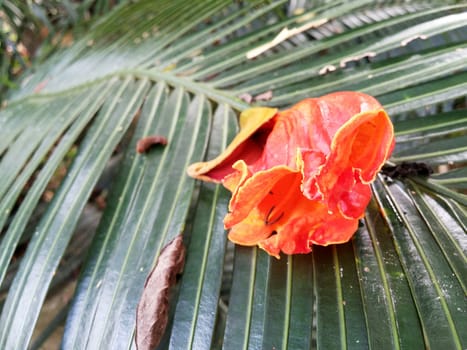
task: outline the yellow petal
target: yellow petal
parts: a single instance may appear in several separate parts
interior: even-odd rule
[[[251,136],[275,116],[277,109],[273,108],[258,107],[246,110],[241,113],[239,122],[240,124],[240,131],[223,153],[214,159],[206,162],[200,162],[190,165],[187,170],[188,175],[194,178],[206,181],[219,182],[226,176],[232,173],[232,166],[237,160],[242,159],[247,162],[258,157],[262,151],[261,145],[257,145]]]

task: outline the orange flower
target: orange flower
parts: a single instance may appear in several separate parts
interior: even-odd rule
[[[394,144],[393,126],[387,114],[373,97],[358,92],[338,92],[318,98],[305,99],[285,111],[269,108],[254,108],[244,111],[240,117],[240,132],[223,153],[211,161],[192,164],[188,169],[189,176],[207,181],[221,182],[232,194],[228,213],[224,220],[225,229],[230,229],[229,240],[242,245],[257,245],[278,259],[280,251],[290,254],[311,252],[311,244],[324,245],[347,242],[357,229],[358,221],[363,215],[371,196],[370,184],[392,151]]]

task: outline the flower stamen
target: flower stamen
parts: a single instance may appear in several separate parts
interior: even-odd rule
[[[275,219],[269,220],[273,211],[275,208],[275,206],[272,206],[269,210],[267,214],[264,222],[266,226],[272,225],[276,223],[283,217],[284,213],[285,212],[281,212]]]

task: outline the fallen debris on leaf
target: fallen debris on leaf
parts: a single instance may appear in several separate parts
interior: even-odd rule
[[[319,70],[319,75],[323,75],[336,70],[336,67],[333,65],[327,65],[325,66]]]
[[[185,252],[182,235],[181,234],[176,237],[163,248],[158,258],[155,266],[147,278],[144,287],[141,298],[138,304],[136,314],[136,332],[135,339],[137,350],[152,350],[158,345],[163,335],[168,322],[169,300],[169,293],[170,289],[176,282],[176,276],[182,272],[184,264]]]
[[[254,97],[254,101],[267,101],[271,100],[273,96],[273,92],[270,90],[269,90],[265,92],[257,95]]]
[[[267,91],[259,94],[255,96],[250,95],[252,94],[246,93],[242,93],[242,94],[238,96],[241,100],[249,104],[253,102],[260,101],[268,101],[272,99],[273,95],[272,89]]]
[[[166,145],[168,140],[164,137],[162,136],[158,136],[154,135],[156,136],[148,136],[140,139],[137,143],[136,147],[136,151],[139,153],[144,153],[148,151],[152,146],[157,145]]]
[[[253,101],[253,98],[251,94],[247,93],[243,93],[238,96],[242,101],[243,101],[249,104]]]
[[[411,42],[418,39],[422,40],[426,40],[427,38],[427,36],[422,34],[420,35],[416,35],[402,41],[401,44],[402,47],[406,46]]]
[[[397,165],[384,165],[381,171],[381,173],[392,178],[404,178],[414,176],[418,176],[427,177],[434,172],[433,171],[430,166],[425,163],[419,162],[413,162],[411,163],[407,162],[403,162]]]
[[[347,64],[354,61],[358,61],[365,58],[372,58],[376,56],[376,52],[367,52],[360,55],[358,55],[346,58],[342,60],[341,59],[340,66],[341,68],[345,68]]]
[[[278,45],[282,42],[300,33],[310,29],[318,27],[328,22],[328,18],[325,18],[307,23],[299,27],[293,28],[289,30],[287,27],[282,29],[276,36],[273,40],[265,44],[259,46],[247,52],[246,55],[247,59],[252,59],[260,55],[270,49]]]

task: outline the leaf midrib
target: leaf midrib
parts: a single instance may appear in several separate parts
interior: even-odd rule
[[[122,79],[132,76],[137,79],[146,79],[157,82],[165,82],[172,87],[179,87],[195,94],[204,94],[210,99],[219,103],[227,103],[234,109],[240,111],[250,107],[250,105],[231,95],[223,90],[217,89],[212,87],[208,84],[200,82],[194,82],[192,80],[155,70],[141,69],[130,68],[132,69],[124,69],[110,73],[69,88],[54,92],[47,92],[32,94],[10,102],[7,106],[14,106],[31,100],[52,98],[66,96],[75,93],[80,90],[87,89],[106,80],[110,80],[116,77]]]

